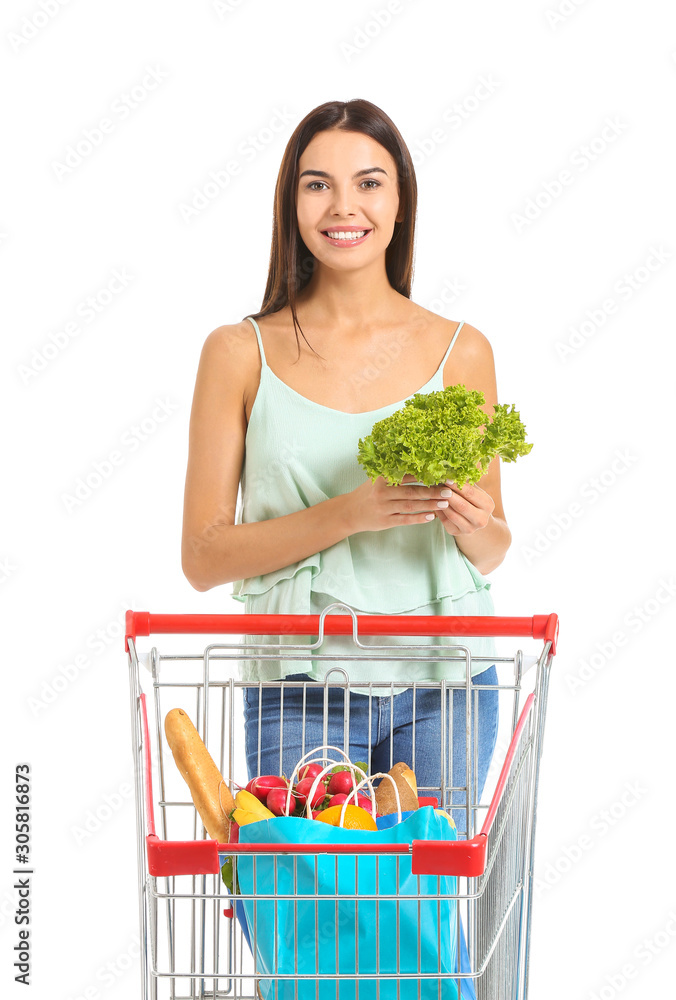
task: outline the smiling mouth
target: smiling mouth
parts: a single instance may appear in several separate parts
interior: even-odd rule
[[[356,229],[345,232],[338,230],[328,230],[322,231],[322,235],[333,245],[342,246],[354,246],[364,241],[368,236],[372,230],[370,229]]]

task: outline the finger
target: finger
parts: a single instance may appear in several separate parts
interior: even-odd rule
[[[459,535],[464,533],[460,527],[456,524],[447,516],[445,511],[437,511],[436,516],[442,523],[442,525],[447,534],[454,535]]]
[[[459,495],[469,500],[477,506],[480,506],[485,503],[493,500],[488,493],[476,484],[466,482],[461,488],[456,482],[446,480],[446,485]]]
[[[451,486],[452,494],[449,498],[449,509],[462,516],[476,528],[485,527],[495,507],[492,497],[480,488],[470,484],[466,484],[462,488]]]
[[[392,488],[399,490],[401,495],[412,498],[417,496],[421,498],[429,488],[424,486],[412,484],[419,484],[420,480],[414,475],[408,474],[402,478],[400,483]]]
[[[462,534],[471,534],[477,529],[469,520],[450,507],[445,509],[441,509],[436,512],[438,517],[443,520],[443,527],[450,533],[455,535]]]
[[[444,487],[437,484],[427,486],[421,483],[417,477],[411,476],[407,481],[406,477],[401,483],[396,486],[392,487],[392,492],[400,498],[411,500],[422,500],[426,501],[442,499],[440,495],[441,491]]]

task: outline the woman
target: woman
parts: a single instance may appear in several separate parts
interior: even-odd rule
[[[512,540],[501,501],[498,457],[476,485],[422,487],[411,474],[398,486],[368,479],[356,458],[359,439],[418,392],[433,392],[458,383],[484,392],[488,416],[497,400],[493,355],[488,340],[469,323],[448,321],[410,301],[417,191],[411,154],[391,119],[367,100],[325,103],[304,117],[287,144],[276,185],[270,267],[261,311],[237,324],[218,327],[207,338],[201,354],[191,416],[181,561],[186,578],[199,592],[234,581],[233,595],[251,613],[317,614],[336,601],[361,614],[494,614],[487,575],[500,564]],[[241,678],[253,681],[322,680],[330,668],[342,667],[358,685],[349,691],[349,736],[345,739],[345,687],[331,687],[326,731],[323,718],[324,690],[307,688],[303,727],[303,686],[283,688],[283,709],[278,686],[244,688],[246,754],[249,774],[290,773],[304,752],[327,743],[343,747],[353,761],[366,761],[372,774],[402,760],[415,770],[420,794],[438,795],[441,805],[463,804],[452,812],[461,835],[475,830],[467,800],[465,660],[411,661],[409,657],[430,655],[424,648],[387,661],[244,660]],[[482,689],[472,701],[471,803],[479,800],[495,744],[498,719],[498,690]],[[360,636],[363,645],[464,644],[474,655],[496,656],[491,638]],[[495,665],[472,660],[473,685],[497,685]],[[328,636],[318,652],[357,653],[351,636]],[[287,635],[245,638],[246,642],[307,645],[309,637]],[[439,680],[457,684],[443,710]],[[403,683],[399,688],[366,687],[378,679]],[[435,687],[405,687],[415,682],[434,681]],[[344,675],[337,671],[329,682],[343,685]],[[243,507],[236,515],[241,474]]]

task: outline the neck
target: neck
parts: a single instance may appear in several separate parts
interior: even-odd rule
[[[297,300],[305,318],[311,324],[332,329],[357,329],[364,330],[381,324],[383,317],[390,316],[395,308],[401,304],[402,297],[390,284],[386,275],[384,257],[363,268],[346,272],[327,268],[319,264],[310,281],[300,294]]]

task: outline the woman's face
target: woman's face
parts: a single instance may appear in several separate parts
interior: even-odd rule
[[[387,151],[377,142],[365,134],[338,130],[327,130],[316,134],[301,155],[299,162],[299,178],[296,200],[298,224],[302,239],[315,258],[332,269],[350,270],[363,267],[385,252],[392,238],[395,221],[402,221],[404,213],[399,214],[399,195],[396,163]],[[357,241],[341,239],[338,244],[325,235],[327,231],[334,234],[340,229],[359,234],[368,229],[365,236]]]

